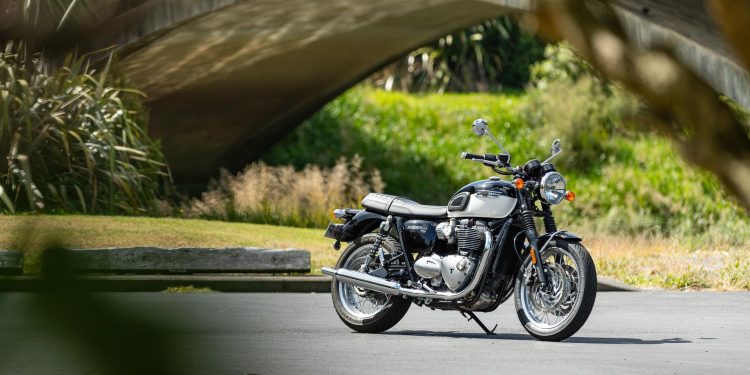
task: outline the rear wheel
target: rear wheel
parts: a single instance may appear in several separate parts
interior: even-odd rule
[[[348,326],[358,332],[369,333],[377,333],[385,331],[399,322],[407,312],[411,304],[411,300],[350,285],[339,281],[334,278],[332,282],[332,297],[335,310],[342,321]],[[377,257],[366,264],[367,257],[377,237],[375,234],[367,234],[353,241],[344,252],[337,263],[336,268],[342,268],[367,273],[379,267]],[[401,253],[401,248],[397,241],[387,237],[381,246],[386,254],[396,254]]]
[[[547,341],[561,341],[574,334],[583,326],[591,312],[595,302],[597,283],[595,266],[587,250],[581,244],[562,241],[552,241],[539,259],[544,263],[545,276],[551,286],[545,291],[536,276],[536,269],[531,263],[530,256],[526,259],[516,278],[515,289],[515,303],[518,317],[525,329],[537,339]]]

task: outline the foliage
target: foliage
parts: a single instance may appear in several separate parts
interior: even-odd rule
[[[530,78],[533,86],[540,88],[544,88],[551,83],[563,81],[570,81],[574,82],[584,77],[591,78],[600,84],[606,84],[599,78],[594,68],[578,56],[570,47],[566,42],[554,44],[548,44],[544,49],[544,58],[530,66]]]
[[[270,164],[277,165],[290,163],[298,169],[309,163],[331,167],[340,156],[350,158],[357,154],[363,156],[363,166],[367,169],[379,169],[389,193],[405,195],[424,203],[445,204],[453,192],[477,176],[488,176],[489,171],[480,165],[460,159],[459,155],[461,151],[494,152],[494,146],[476,137],[470,130],[471,121],[479,117],[486,117],[500,138],[506,141],[510,152],[519,157],[544,152],[532,138],[530,130],[522,125],[515,111],[523,98],[511,95],[498,96],[473,94],[415,95],[387,92],[358,87],[332,102],[266,153],[261,159]]]
[[[701,75],[693,67],[704,62],[700,58],[679,53],[674,45],[668,41],[641,48],[638,38],[623,32],[624,27],[611,2],[602,2],[596,7],[586,7],[583,0],[545,0],[539,1],[532,17],[539,33],[553,39],[567,39],[586,60],[606,77],[618,82],[647,103],[647,112],[653,121],[636,129],[645,133],[651,133],[655,130],[676,144],[687,161],[714,174],[745,209],[750,212],[750,148],[750,134],[746,125],[736,114],[732,107],[720,99],[720,93],[706,82],[706,74],[715,76],[719,70],[727,69],[729,76],[742,76],[750,66],[750,49],[746,42],[749,32],[747,19],[750,15],[750,3],[721,0],[709,2],[710,14],[722,28],[724,40],[738,58],[737,64],[725,63],[709,64]]]
[[[542,133],[559,135],[566,147],[566,154],[555,163],[563,170],[577,171],[593,182],[582,187],[581,193],[602,198],[589,200],[568,211],[574,216],[599,217],[592,225],[601,230],[616,229],[633,233],[701,233],[717,235],[721,232],[734,233],[739,242],[750,237],[747,225],[741,223],[746,217],[725,194],[715,178],[689,168],[677,155],[668,141],[658,137],[638,135],[633,129],[649,129],[649,124],[641,114],[643,107],[638,100],[618,86],[603,79],[565,43],[547,46],[545,53],[546,59],[532,67],[532,85],[527,91],[528,101],[521,112],[527,123]]]
[[[551,140],[562,136],[564,152],[554,161],[579,197],[574,203],[564,203],[555,207],[561,228],[576,225],[594,228],[600,232],[675,236],[684,234],[694,242],[684,245],[692,248],[711,244],[712,238],[720,238],[741,245],[750,238],[747,216],[723,191],[715,178],[687,166],[674,151],[669,141],[653,136],[631,134],[621,128],[623,112],[617,101],[599,102],[612,124],[608,132],[566,132],[565,126],[576,124],[595,129],[595,123],[578,123],[572,120],[549,125],[543,121],[529,125],[523,119],[535,115],[536,108],[529,104],[539,100],[552,106],[561,118],[587,119],[585,115],[571,115],[565,111],[578,111],[577,106],[598,100],[589,88],[581,83],[593,81],[585,77],[566,89],[541,91],[526,96],[514,94],[474,94],[412,95],[358,87],[341,96],[295,130],[262,157],[270,165],[291,163],[299,169],[309,163],[330,167],[340,156],[362,155],[364,168],[380,170],[388,193],[404,195],[426,204],[444,204],[455,191],[466,183],[489,176],[491,172],[481,165],[460,159],[459,152],[492,153],[497,149],[488,139],[478,138],[471,133],[469,125],[474,118],[484,117],[512,155],[514,164],[520,164],[533,157],[540,158],[547,156]],[[580,149],[587,141],[604,143],[603,149],[590,158],[595,162],[570,162],[587,153]],[[585,87],[571,95],[577,84]]]
[[[200,199],[195,199],[188,203],[184,209],[185,215],[193,217],[308,227],[323,227],[331,220],[331,209],[338,207],[356,206],[369,191],[383,191],[383,185],[378,171],[374,170],[367,176],[362,172],[361,158],[355,155],[349,162],[341,157],[331,169],[322,169],[316,166],[309,165],[299,172],[290,166],[271,167],[261,163],[250,164],[244,171],[234,176],[223,170],[220,180],[214,182],[207,192],[203,193]]]
[[[565,44],[547,45],[545,52],[545,59],[531,67],[532,75],[532,86],[527,90],[528,102],[522,112],[525,122],[545,134],[553,134],[560,137],[567,150],[565,158],[557,162],[563,168],[589,169],[603,162],[605,158],[618,150],[616,135],[627,137],[627,131],[634,126],[627,123],[641,121],[638,116],[641,107],[640,103],[625,91],[598,77],[592,67],[583,61]]]
[[[481,23],[442,37],[432,44],[418,49],[374,75],[371,79],[376,85],[390,89],[415,92],[443,92],[447,91],[472,92],[496,91],[505,88],[523,88],[529,78],[529,66],[542,58],[543,44],[538,38],[520,28],[517,22],[507,15],[499,18],[489,19]]]
[[[23,44],[10,42],[0,56],[0,153],[8,158],[8,166],[0,169],[0,184],[5,208],[10,211],[40,210],[94,213],[146,213],[158,198],[160,182],[169,181],[169,172],[159,146],[148,137],[145,112],[141,105],[139,92],[127,87],[127,82],[114,69],[111,63],[112,57],[101,70],[91,68],[87,59],[68,55],[59,68],[53,70],[40,54],[28,56]]]

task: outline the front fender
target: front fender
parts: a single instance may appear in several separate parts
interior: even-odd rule
[[[582,241],[581,237],[573,233],[566,231],[562,230],[554,233],[547,233],[538,237],[537,243],[541,246],[547,243],[547,242],[553,234],[555,238],[566,240],[570,242],[578,243]]]

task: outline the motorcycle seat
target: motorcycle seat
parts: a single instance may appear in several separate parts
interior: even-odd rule
[[[392,195],[376,193],[369,193],[361,202],[362,206],[367,210],[390,215],[410,217],[430,218],[438,219],[447,217],[447,207],[443,206],[423,205],[403,197]]]

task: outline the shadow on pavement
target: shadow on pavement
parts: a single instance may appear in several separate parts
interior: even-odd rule
[[[481,332],[473,333],[450,331],[442,331],[438,332],[434,331],[412,330],[404,330],[400,331],[392,331],[382,333],[388,335],[416,336],[429,337],[465,338],[480,339],[503,340],[536,341],[531,335],[507,333],[496,333],[495,335],[489,336]],[[665,344],[672,344],[691,343],[691,341],[680,338],[673,338],[649,340],[635,338],[599,337],[580,337],[574,336],[564,341],[567,343],[592,344],[614,344],[625,345],[629,344],[642,345]]]

